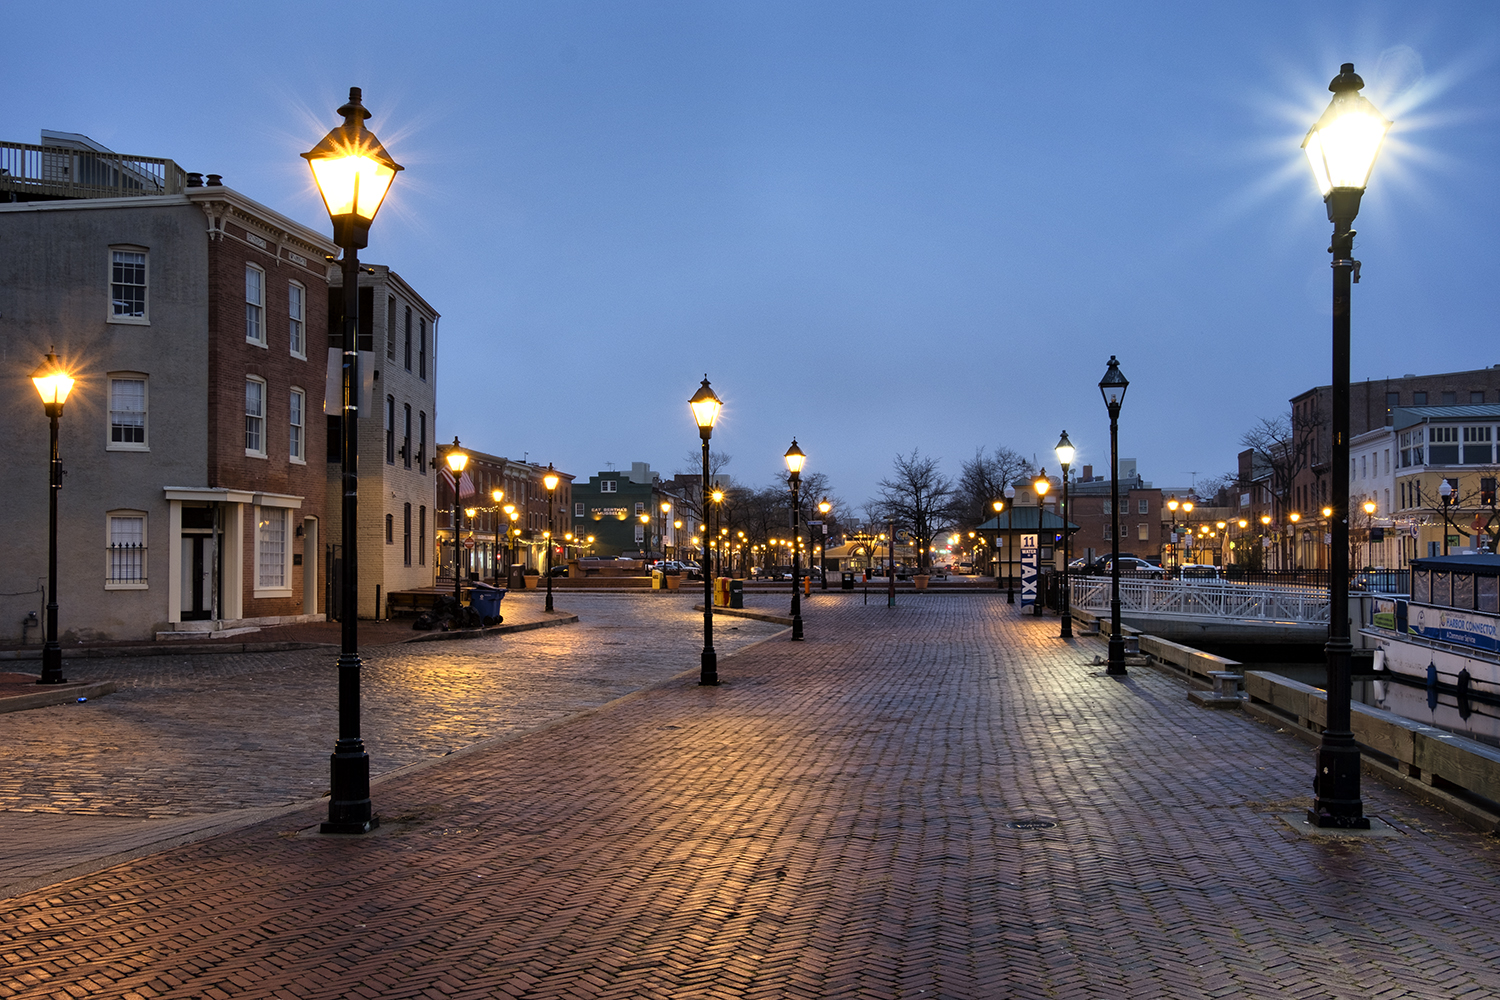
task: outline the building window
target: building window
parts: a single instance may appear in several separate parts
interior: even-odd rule
[[[645,506],[643,502],[636,502],[634,506],[634,514],[639,515],[645,511]]]
[[[395,361],[396,332],[396,324],[397,308],[395,296],[389,296],[388,301],[386,329],[386,355],[388,360]]]
[[[264,271],[253,265],[247,265],[245,273],[246,333],[246,341],[266,347],[266,335],[264,319],[265,291]]]
[[[427,431],[427,416],[424,411],[419,411],[417,457],[417,461],[420,474],[426,475],[428,466],[426,455]]]
[[[577,502],[574,506],[574,517],[580,519],[585,517],[585,504],[582,502]]]
[[[1476,391],[1470,391],[1470,405],[1483,405],[1485,401],[1485,393],[1481,390]]]
[[[1456,391],[1443,391],[1440,395],[1442,405],[1457,405],[1457,395]]]
[[[107,536],[106,589],[146,589],[146,516],[143,512],[128,512],[110,513],[107,517]]]
[[[299,282],[289,282],[289,350],[292,355],[303,359],[306,355],[305,322],[305,289]]]
[[[409,404],[403,404],[403,442],[401,451],[405,468],[410,469],[412,465],[412,444],[411,440],[412,430],[412,412]]]
[[[1102,535],[1104,541],[1112,541],[1112,524],[1107,523],[1102,526]]]
[[[110,435],[106,450],[148,450],[146,431],[147,397],[145,377],[118,377],[110,376]]]
[[[644,525],[637,523],[634,527],[634,540],[638,543],[642,543],[644,539]]]
[[[1129,514],[1129,502],[1128,498],[1119,500],[1119,512],[1122,514]]]
[[[143,249],[112,249],[110,284],[111,304],[110,321],[116,322],[144,324],[147,320],[147,252]]]
[[[385,444],[386,462],[393,465],[395,461],[395,447],[394,443],[395,431],[395,405],[393,396],[387,396],[385,411]]]
[[[617,492],[617,481],[609,481],[601,480],[600,485],[600,493],[613,493]]]
[[[404,316],[404,366],[407,371],[412,371],[412,324],[413,318],[411,306],[406,306]]]
[[[393,544],[394,528],[394,518],[393,514],[387,513],[385,516],[385,543],[389,545]]]
[[[1415,391],[1413,393],[1413,406],[1427,406],[1427,393],[1424,391],[1419,392]]]
[[[305,393],[302,389],[292,388],[289,394],[289,457],[292,462],[305,463]]]
[[[259,507],[259,514],[257,544],[257,588],[264,590],[281,590],[287,588],[287,509],[278,507]]]
[[[403,517],[403,565],[410,567],[412,563],[412,506],[409,502],[404,504]]]
[[[245,425],[245,449],[248,456],[262,457],[266,456],[264,431],[265,417],[265,402],[266,386],[263,380],[253,377],[247,377],[246,384]]]
[[[427,529],[426,507],[423,505],[419,507],[418,540],[418,565],[425,565]]]
[[[1462,465],[1490,465],[1493,460],[1492,426],[1467,426],[1462,429],[1463,440]]]
[[[418,376],[425,380],[427,376],[427,323],[425,317],[419,317],[418,322]]]
[[[1428,463],[1436,465],[1459,465],[1459,449],[1458,445],[1459,427],[1430,427],[1428,437],[1429,444],[1428,453]]]
[[[1149,514],[1149,498],[1140,498],[1138,501],[1138,513],[1142,515]]]
[[[1149,541],[1149,524],[1143,523],[1138,524],[1138,541]]]

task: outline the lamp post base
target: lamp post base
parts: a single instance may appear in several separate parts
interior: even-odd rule
[[[1361,759],[1359,747],[1351,740],[1349,745],[1321,745],[1316,752],[1315,799],[1308,811],[1308,821],[1316,827],[1351,829],[1369,829],[1371,824],[1368,818],[1363,815],[1359,786]]]
[[[803,627],[803,623],[801,615],[793,616],[791,640],[804,640]]]
[[[331,792],[329,807],[329,818],[320,827],[320,832],[326,834],[363,834],[379,827],[379,818],[372,813],[372,805],[369,795],[369,758],[362,748],[349,752],[336,752],[331,755]]]
[[[1127,676],[1123,637],[1116,635],[1111,635],[1108,646],[1108,662],[1106,670],[1106,676]]]
[[[705,650],[701,655],[700,677],[699,686],[717,686],[721,683],[718,678],[716,653],[711,650]]]
[[[66,683],[66,678],[62,676],[62,659],[60,646],[55,642],[48,642],[42,652],[42,669],[37,684],[57,684]]]

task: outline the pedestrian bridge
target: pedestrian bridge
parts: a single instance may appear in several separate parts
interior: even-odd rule
[[[1327,635],[1329,601],[1326,589],[1311,586],[1247,584],[1224,581],[1192,581],[1122,578],[1120,582],[1121,621],[1133,628],[1176,641],[1186,638],[1240,642],[1293,643],[1322,641]],[[1103,617],[1110,616],[1111,581],[1109,577],[1070,578],[1071,608]]]

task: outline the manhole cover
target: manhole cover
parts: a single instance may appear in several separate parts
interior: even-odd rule
[[[1026,819],[1024,820],[1014,820],[1007,823],[1006,826],[1012,829],[1021,830],[1040,830],[1054,828],[1058,825],[1054,822],[1040,819]]]

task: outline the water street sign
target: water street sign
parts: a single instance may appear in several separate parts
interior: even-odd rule
[[[1037,597],[1038,550],[1038,534],[1022,534],[1020,539],[1021,549],[1021,578],[1022,582],[1021,605],[1025,607],[1035,605]]]

